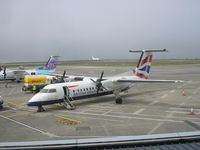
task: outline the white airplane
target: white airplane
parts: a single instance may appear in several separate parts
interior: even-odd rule
[[[115,94],[115,100],[117,104],[121,104],[122,103],[122,99],[120,95],[120,93],[126,91],[132,87],[133,87],[135,83],[175,83],[182,82],[184,81],[176,80],[154,80],[148,79],[152,60],[152,52],[165,52],[168,50],[165,49],[161,50],[147,50],[131,51],[130,49],[130,52],[140,52],[142,53],[139,60],[138,64],[136,68],[130,71],[115,76],[102,78],[104,73],[103,71],[100,77],[101,78],[95,78],[85,77],[83,81],[76,82],[72,82],[53,84],[45,86],[39,93],[35,95],[28,101],[27,105],[30,106],[37,106],[38,108],[38,112],[43,111],[44,111],[42,105],[45,105],[57,103],[62,103],[66,106],[68,106],[72,109],[74,109],[75,108],[71,101],[86,98],[111,94]]]
[[[101,58],[97,58],[92,56],[92,60],[95,61],[99,61],[100,59]]]
[[[24,78],[25,75],[31,75],[42,74],[46,73],[53,72],[56,70],[56,66],[58,62],[58,56],[50,56],[50,57],[45,66],[33,69],[25,70],[19,69],[21,70],[14,70],[8,69],[5,67],[1,67],[0,65],[0,81],[3,80],[10,80],[14,81],[15,80],[19,82],[20,80]]]

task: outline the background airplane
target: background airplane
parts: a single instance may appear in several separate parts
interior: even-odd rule
[[[126,91],[131,88],[137,83],[173,83],[182,82],[184,81],[176,80],[152,80],[148,79],[150,71],[150,68],[152,60],[152,52],[165,52],[168,51],[165,49],[161,50],[149,50],[129,51],[132,52],[140,52],[142,53],[139,60],[138,64],[136,68],[130,71],[115,76],[107,77],[103,78],[104,71],[99,78],[84,77],[83,81],[76,82],[72,82],[53,84],[45,86],[39,93],[35,95],[28,101],[27,105],[30,106],[38,106],[38,112],[43,111],[44,111],[42,105],[45,105],[57,103],[63,103],[66,107],[70,105],[70,109],[74,109],[75,108],[71,101],[86,98],[111,94],[115,94],[115,100],[117,104],[121,104],[122,103],[122,99],[120,95],[120,93]]]
[[[97,61],[101,60],[99,59],[101,58],[97,58],[92,56],[92,60]]]
[[[0,67],[0,80],[10,80],[14,81],[15,80],[19,81],[24,78],[25,75],[33,75],[46,73],[53,72],[56,70],[57,62],[58,64],[58,56],[50,56],[50,57],[45,66],[33,69],[25,70],[15,70],[7,69],[7,67],[6,66],[2,67]]]

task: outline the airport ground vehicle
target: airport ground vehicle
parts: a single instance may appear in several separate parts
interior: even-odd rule
[[[65,76],[66,71],[64,71],[63,75],[58,74],[50,75],[26,75],[24,79],[24,84],[22,88],[23,91],[27,91],[36,92],[36,93],[38,92],[44,87],[49,84],[61,83],[65,82],[78,81],[82,81],[83,79],[83,77],[79,76]]]
[[[41,88],[42,89],[45,86],[52,83],[54,79],[55,80],[58,79],[54,76],[46,75],[26,75],[24,79],[24,85],[22,89],[24,91],[32,91],[33,93],[34,87],[35,89],[36,87],[35,92],[39,92]]]

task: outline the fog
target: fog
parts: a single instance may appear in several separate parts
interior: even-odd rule
[[[50,55],[59,55],[61,60],[89,60],[93,56],[103,59],[135,59],[139,57],[138,54],[128,53],[129,49],[135,50],[142,49],[161,49],[165,48],[170,51],[165,54],[155,54],[154,58],[161,59],[177,59],[200,58],[200,1],[198,0],[15,0],[0,0],[0,63],[11,62],[38,61],[46,61]]]

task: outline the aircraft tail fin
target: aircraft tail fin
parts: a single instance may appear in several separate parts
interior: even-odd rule
[[[152,60],[152,52],[167,52],[167,50],[165,49],[161,50],[140,50],[134,51],[130,50],[129,52],[141,52],[141,55],[136,68],[134,70],[133,68],[133,72],[137,77],[141,78],[148,79],[150,71],[151,64]]]
[[[45,72],[49,72],[57,70],[56,69],[56,67],[58,63],[58,57],[60,56],[50,56],[50,57],[45,66],[38,68],[36,69],[38,70],[42,70],[40,71],[45,70]]]

